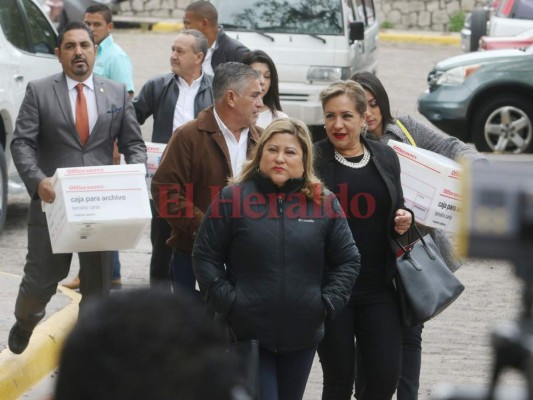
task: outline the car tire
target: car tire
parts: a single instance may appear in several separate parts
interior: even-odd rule
[[[518,154],[533,152],[533,102],[527,98],[517,95],[503,94],[499,94],[498,97],[491,98],[480,106],[473,120],[472,130],[474,144],[479,151],[492,152],[502,152]]]
[[[487,23],[489,14],[488,10],[481,8],[476,9],[472,10],[470,20],[470,51],[477,51],[479,47],[479,41],[482,36],[486,35],[487,31]]]
[[[3,231],[6,219],[7,213],[7,209],[8,189],[7,166],[4,150],[0,144],[0,236]]]

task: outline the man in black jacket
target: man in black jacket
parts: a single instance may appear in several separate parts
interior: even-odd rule
[[[153,123],[152,142],[159,143],[167,143],[175,129],[184,123],[196,118],[199,112],[213,104],[212,77],[203,72],[202,64],[207,52],[207,40],[201,32],[193,29],[188,29],[180,32],[173,43],[170,60],[172,72],[152,78],[145,83],[140,92],[133,102],[138,122],[142,125],[149,116],[153,115]],[[152,209],[151,240],[153,248],[150,264],[150,280],[151,286],[163,284],[165,289],[170,290],[170,280],[169,273],[172,250],[166,243],[171,234],[170,225],[158,215],[153,203],[151,202]]]
[[[224,29],[218,25],[218,13],[215,7],[208,1],[201,0],[195,1],[188,5],[185,10],[184,25],[185,29],[196,29],[202,32],[207,38],[209,50],[203,64],[204,71],[208,74],[214,75],[214,71],[219,64],[232,61],[240,62],[244,54],[250,51],[246,46],[225,34]]]

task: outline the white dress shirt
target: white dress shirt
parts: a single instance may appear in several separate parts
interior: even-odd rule
[[[256,125],[264,129],[274,120],[284,118],[288,118],[287,114],[281,111],[276,111],[276,117],[268,107],[267,109],[261,112],[260,113],[258,118],[255,124]]]
[[[214,76],[214,70],[211,63],[213,53],[217,46],[217,42],[215,41],[210,48],[209,48],[205,57],[202,65],[204,73],[208,74],[209,75]]]
[[[95,93],[94,89],[93,74],[91,74],[87,80],[83,81],[84,87],[84,94],[86,98],[87,108],[89,123],[89,134],[91,134],[94,127],[96,123],[98,117],[98,113]],[[67,85],[68,89],[73,118],[74,122],[76,122],[76,102],[78,93],[76,87],[80,82],[74,80],[66,76]]]
[[[249,127],[242,130],[238,142],[235,136],[225,125],[219,117],[215,109],[214,110],[214,115],[217,123],[223,135],[228,148],[232,169],[234,179],[239,176],[242,170],[243,165],[247,158],[247,147],[249,131]]]
[[[173,131],[178,127],[191,120],[195,119],[194,110],[194,104],[195,98],[199,90],[203,73],[198,79],[194,80],[190,86],[188,84],[185,80],[178,76],[175,80],[179,90],[179,95],[174,112],[173,123]]]

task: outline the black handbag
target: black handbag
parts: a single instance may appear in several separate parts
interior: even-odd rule
[[[395,281],[399,300],[402,324],[407,327],[417,326],[436,316],[457,299],[464,290],[464,286],[447,267],[435,243],[429,234],[423,237],[414,223],[410,229],[418,234],[419,239],[412,245],[404,246],[397,239],[396,242],[403,252],[397,259],[397,272]]]
[[[259,361],[259,341],[254,339],[250,340],[238,340],[228,323],[226,321],[226,338],[227,352],[232,353],[237,361],[237,367],[239,375],[242,377],[242,385],[246,389],[249,400],[260,400],[260,394]]]

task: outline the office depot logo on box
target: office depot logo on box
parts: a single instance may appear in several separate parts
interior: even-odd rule
[[[51,204],[43,203],[43,210],[46,214],[53,253],[69,253],[73,252],[119,250],[135,247],[140,239],[143,231],[152,219],[145,180],[146,170],[144,164],[132,164],[95,167],[58,168],[52,180],[57,199]]]
[[[457,232],[459,213],[461,202],[460,186],[461,176],[461,168],[459,164],[448,158],[436,153],[400,142],[389,140],[388,145],[393,148],[398,155],[401,167],[401,178],[406,207],[410,208],[415,214],[417,222],[429,226],[442,229],[451,233]]]

